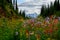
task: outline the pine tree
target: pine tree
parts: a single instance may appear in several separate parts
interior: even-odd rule
[[[60,9],[59,4],[59,0],[58,1],[58,11]]]
[[[51,1],[50,10],[50,15],[54,14],[54,6]]]
[[[39,15],[44,16],[44,4],[43,6],[42,4],[41,13],[41,14]]]
[[[23,18],[25,18],[25,12],[24,10],[22,14]]]
[[[59,11],[60,9],[60,1],[59,3]]]
[[[12,0],[10,0],[11,5],[12,4]]]
[[[19,14],[21,17],[22,13],[21,10],[20,10]]]
[[[60,7],[59,6],[59,0],[55,0],[54,5],[55,10],[58,11],[59,11]]]
[[[13,0],[14,11],[15,9],[16,11],[16,0]]]
[[[13,4],[14,6],[16,2],[14,1],[16,0],[13,0]]]
[[[48,8],[46,9],[48,9],[47,13],[49,16],[50,9],[48,4]]]
[[[12,3],[10,1],[12,0],[6,0],[7,3]]]
[[[16,10],[18,14],[18,11],[17,0],[16,1]]]
[[[0,6],[2,6],[3,2],[3,0],[0,0]]]
[[[54,5],[55,11],[57,8],[57,0],[55,0]]]

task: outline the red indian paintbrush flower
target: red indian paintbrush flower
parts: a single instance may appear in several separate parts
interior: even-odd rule
[[[47,29],[43,31],[45,32],[43,33],[48,34],[49,30],[48,31]]]
[[[53,29],[49,29],[49,33],[52,33],[53,31]]]
[[[54,30],[57,31],[58,29],[58,27],[54,27]]]
[[[29,33],[28,29],[27,31],[26,29],[26,33]]]

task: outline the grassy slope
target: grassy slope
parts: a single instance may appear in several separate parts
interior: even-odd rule
[[[7,17],[11,17],[16,15],[16,12],[13,8],[12,4],[7,3],[5,4],[4,4],[3,8],[1,5],[0,8],[0,16],[3,17],[1,16]]]

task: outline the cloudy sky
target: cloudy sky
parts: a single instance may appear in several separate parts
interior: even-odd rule
[[[41,6],[44,5],[48,5],[49,4],[50,6],[50,2],[54,2],[56,0],[18,0],[18,6],[19,10],[25,10],[26,12],[26,14],[36,13],[39,14],[41,9]]]

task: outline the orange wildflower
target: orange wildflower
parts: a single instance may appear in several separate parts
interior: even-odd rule
[[[51,15],[50,18],[51,20],[53,17],[53,15]]]
[[[53,24],[49,24],[48,27],[52,28]]]
[[[58,27],[54,27],[54,30],[58,30]]]
[[[26,37],[28,37],[29,33],[28,29],[27,31],[26,29]]]
[[[41,39],[40,38],[40,34],[37,34],[36,36],[37,40]]]
[[[54,21],[55,25],[56,24],[58,23],[58,19],[56,18]]]

